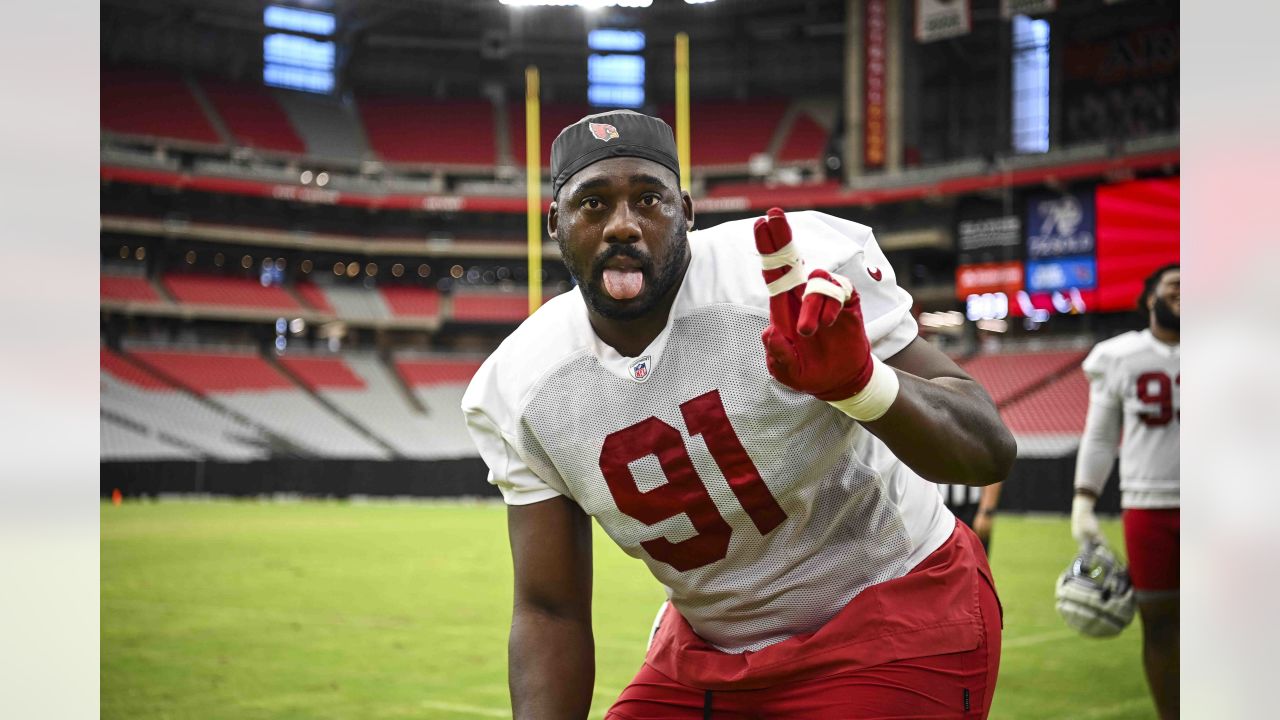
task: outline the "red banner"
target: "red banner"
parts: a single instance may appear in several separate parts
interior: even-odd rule
[[[1097,311],[1119,311],[1134,309],[1145,278],[1158,267],[1168,263],[1178,262],[1180,257],[1180,177],[1127,182],[1100,186],[1096,189],[1096,255],[1098,299]]]
[[[1023,288],[1023,264],[1019,261],[988,263],[958,266],[955,285],[957,299],[964,300],[970,295],[997,292],[1003,292],[1010,296]]]
[[[879,169],[884,166],[886,149],[885,93],[887,20],[885,0],[865,0],[864,29],[864,168],[869,169]]]

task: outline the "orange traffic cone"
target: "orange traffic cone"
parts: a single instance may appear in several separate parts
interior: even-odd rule
[[[122,493],[118,488],[114,488],[112,492],[111,499],[113,505],[118,506],[122,503]]]

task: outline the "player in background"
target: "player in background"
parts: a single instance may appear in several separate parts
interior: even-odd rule
[[[469,430],[507,503],[515,585],[509,649],[509,681],[515,718],[585,719],[594,687],[591,518],[627,553],[643,561],[670,597],[640,671],[605,717],[620,720],[726,717],[815,718],[987,717],[998,671],[1001,623],[994,583],[976,537],[947,511],[931,481],[985,485],[1005,479],[1017,448],[985,390],[918,335],[908,294],[896,285],[892,269],[866,226],[815,212],[769,214],[693,232],[693,199],[680,189],[674,134],[662,120],[625,110],[591,115],[564,129],[552,145],[553,196],[547,224],[578,287],[534,312],[481,366],[462,399]]]
[[[1078,456],[1071,521],[1073,536],[1082,546],[1104,542],[1093,510],[1119,453],[1124,535],[1130,570],[1143,626],[1143,655],[1146,675],[1161,719],[1179,717],[1179,652],[1180,414],[1179,405],[1180,366],[1179,343],[1180,307],[1179,265],[1171,264],[1160,268],[1147,278],[1139,304],[1148,321],[1148,329],[1129,332],[1097,344],[1082,365],[1091,385],[1089,409]]]
[[[985,552],[990,555],[992,533],[996,516],[1002,483],[996,483],[982,487],[954,484],[940,483],[937,487],[948,509],[962,522],[969,526],[979,539]]]

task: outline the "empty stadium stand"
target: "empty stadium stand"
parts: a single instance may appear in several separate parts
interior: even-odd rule
[[[357,113],[340,99],[300,92],[276,91],[274,95],[305,144],[308,155],[315,159],[329,159],[357,163],[371,156],[366,138]]]
[[[776,161],[780,163],[812,161],[819,161],[826,147],[828,132],[807,113],[800,112],[796,116],[787,136],[777,154]]]
[[[401,317],[439,317],[441,312],[440,303],[440,295],[436,290],[414,286],[402,285],[388,285],[380,288],[378,292],[381,296],[390,315]],[[376,310],[377,305],[367,306],[367,309]],[[347,298],[343,298],[340,302],[346,303]],[[336,297],[331,293],[330,298]],[[348,296],[353,300],[355,296]],[[340,311],[343,305],[339,305]]]
[[[265,458],[270,441],[255,427],[202,401],[192,394],[159,377],[105,347],[100,352],[101,383],[100,400],[102,415],[102,455],[104,459],[152,459],[204,457],[230,461],[243,461]]]
[[[451,409],[427,405],[422,411],[414,407],[407,398],[405,387],[379,359],[371,354],[352,353],[341,356],[311,357],[289,356],[281,359],[282,364],[316,392],[342,411],[362,424],[405,458],[426,460],[473,456],[474,449],[456,443],[456,437],[441,425],[440,417],[453,418],[458,414]]]
[[[306,146],[273,94],[260,85],[236,84],[210,79],[200,81],[200,86],[238,145],[259,149],[296,154],[306,153]]]
[[[124,302],[167,304],[167,300],[159,294],[147,277],[137,274],[118,274],[104,269],[100,277],[100,300],[106,300]]]
[[[527,293],[505,293],[460,291],[453,294],[452,312],[449,318],[456,322],[502,322],[506,323],[523,321],[528,315],[529,302]]]
[[[1066,455],[1075,452],[1084,428],[1088,406],[1089,386],[1083,371],[1077,366],[1046,385],[1001,409],[1001,415],[1018,440],[1020,456],[1047,457]]]
[[[174,73],[139,69],[103,68],[101,72],[101,92],[100,115],[102,129],[119,134],[184,141],[209,145],[221,145],[223,141],[181,76]]]
[[[549,103],[541,106],[540,131],[541,167],[550,167],[550,149],[552,143],[562,129],[591,113],[591,109],[584,105],[571,105]],[[512,106],[509,111],[508,120],[512,161],[521,167],[525,164],[526,144],[526,129],[524,109],[522,106]]]
[[[131,354],[153,372],[269,430],[309,455],[338,458],[386,459],[390,454],[381,444],[333,413],[307,391],[299,387],[264,359],[249,351],[237,350],[168,350],[138,349]]]
[[[786,110],[786,102],[762,99],[749,102],[729,101],[710,101],[694,103],[690,107],[691,146],[691,161],[695,167],[746,166],[752,155],[767,152]],[[666,107],[658,112],[661,117],[674,127],[674,108]]]
[[[964,362],[963,368],[987,389],[998,407],[1002,407],[1020,398],[1026,393],[1055,379],[1064,371],[1074,366],[1078,366],[1085,356],[1085,352],[1076,350],[1063,351],[1033,352],[981,355]]]
[[[370,146],[383,160],[394,163],[483,167],[490,168],[496,164],[496,134],[493,104],[483,100],[434,101],[400,96],[392,97],[372,95],[359,98],[358,105]]]
[[[453,457],[468,457],[477,455],[465,424],[465,419],[461,411],[461,399],[468,383],[480,366],[482,359],[432,358],[401,357],[395,360],[395,368],[405,385],[410,388],[430,416],[432,428],[430,447],[432,452]]]
[[[164,286],[175,299],[184,304],[283,311],[294,311],[304,309],[300,303],[281,286],[264,286],[257,280],[251,278],[179,273],[165,274],[162,280]]]

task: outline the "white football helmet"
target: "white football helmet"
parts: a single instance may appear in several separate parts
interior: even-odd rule
[[[1117,635],[1132,622],[1135,609],[1135,596],[1126,566],[1116,558],[1106,546],[1100,544],[1084,547],[1058,579],[1056,591],[1056,609],[1070,627],[1089,637],[1107,637]]]

